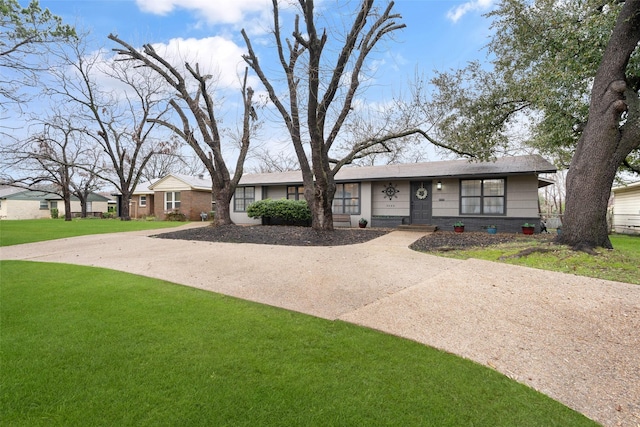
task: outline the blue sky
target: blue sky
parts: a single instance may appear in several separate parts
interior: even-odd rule
[[[217,36],[233,42],[239,49],[245,49],[239,30],[244,27],[253,38],[264,36],[264,31],[270,22],[270,1],[266,0],[64,0],[40,0],[41,5],[69,22],[91,29],[93,38],[107,48],[114,47],[106,37],[110,32],[116,34],[126,41],[137,46],[143,43],[168,43],[173,39],[201,39]],[[395,42],[387,42],[386,46],[409,77],[414,74],[416,67],[429,75],[433,69],[443,70],[461,67],[470,59],[485,59],[486,53],[482,49],[488,40],[490,22],[481,15],[492,7],[492,0],[459,1],[419,0],[397,0],[393,9],[401,15],[407,28],[395,34]],[[316,1],[316,9],[322,9],[325,5],[332,9],[336,2],[332,0]],[[376,4],[387,5],[383,0]],[[339,2],[344,4],[357,2]]]
[[[170,55],[180,55],[180,63],[186,58],[190,62],[211,63],[222,87],[237,89],[241,72],[245,65],[241,58],[246,46],[239,32],[242,28],[246,29],[261,59],[275,58],[272,40],[267,32],[272,22],[271,0],[41,0],[40,4],[69,23],[90,30],[97,49],[102,48],[109,50],[116,45],[106,38],[110,32],[136,47],[151,42],[160,53],[164,48]],[[430,78],[435,70],[443,71],[462,67],[470,60],[486,58],[486,51],[482,49],[488,41],[490,21],[481,15],[491,9],[494,0],[448,1],[422,0],[397,0],[393,10],[402,16],[402,21],[408,27],[395,33],[392,41],[386,41],[373,57],[375,74],[367,94],[367,102],[384,102],[400,92],[407,92],[407,82],[418,72]],[[351,22],[343,15],[357,6],[357,1],[316,0],[316,10],[322,11],[327,20],[334,23]],[[289,12],[283,11],[282,22],[291,22],[293,9],[289,7]],[[255,89],[261,86],[255,77],[250,82]],[[380,0],[375,3],[383,8],[388,2]],[[298,3],[291,0],[281,0],[281,3]],[[434,160],[436,153],[431,153],[427,157]]]

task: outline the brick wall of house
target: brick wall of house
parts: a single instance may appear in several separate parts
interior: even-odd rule
[[[199,221],[201,220],[200,216],[201,212],[209,213],[211,209],[211,201],[212,199],[211,192],[205,191],[180,191],[180,206],[179,211],[185,215],[190,221]],[[154,196],[154,213],[157,218],[164,219],[166,211],[164,204],[165,197],[164,192],[157,191]]]
[[[140,195],[134,195],[131,197],[130,212],[130,216],[133,218],[144,218],[148,216],[154,215],[154,196],[150,194],[146,196],[146,206],[140,206]]]
[[[153,212],[155,217],[158,219],[163,220],[165,215],[164,202],[164,192],[160,191],[156,191],[154,194]]]
[[[181,206],[180,211],[186,215],[189,220],[196,221],[201,220],[200,214],[204,212],[208,214],[211,210],[211,203],[212,197],[211,192],[199,191],[188,191],[184,192],[181,192]]]

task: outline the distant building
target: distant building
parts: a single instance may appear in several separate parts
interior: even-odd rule
[[[613,213],[613,231],[617,233],[630,234],[640,234],[640,181],[626,186],[613,187],[612,191],[614,196]]]

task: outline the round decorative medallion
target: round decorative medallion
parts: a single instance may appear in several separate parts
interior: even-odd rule
[[[421,187],[417,189],[416,193],[416,197],[421,200],[425,199],[427,197],[428,193],[427,189],[421,186]]]
[[[389,183],[389,185],[382,190],[382,193],[386,196],[383,196],[390,199],[388,200],[392,200],[394,197],[397,198],[396,194],[400,192],[393,184],[394,183]]]

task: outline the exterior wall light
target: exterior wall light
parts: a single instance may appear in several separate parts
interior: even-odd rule
[[[442,190],[442,182],[440,181],[438,181],[436,185],[436,189],[439,191]]]

